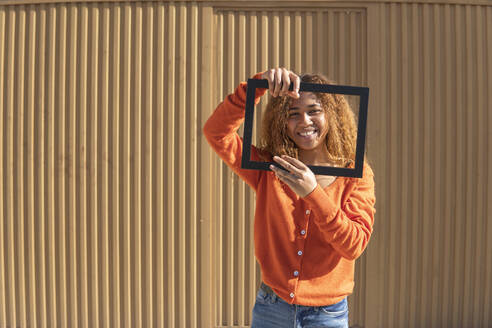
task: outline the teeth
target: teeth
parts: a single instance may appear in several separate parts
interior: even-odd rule
[[[299,133],[299,135],[304,136],[309,136],[315,133],[315,132],[313,129],[312,131],[308,131]]]

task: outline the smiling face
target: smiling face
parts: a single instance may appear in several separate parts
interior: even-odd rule
[[[293,99],[288,96],[278,97],[270,97],[262,118],[262,124],[260,138],[260,155],[266,161],[271,161],[270,155],[288,155],[298,159],[309,165],[327,165],[345,167],[354,161],[356,148],[357,128],[355,116],[348,103],[342,95],[326,93],[313,94],[309,92],[300,92],[300,99]],[[320,74],[302,74],[300,82],[322,84],[336,84]]]
[[[295,143],[300,150],[310,151],[319,149],[321,147],[325,147],[325,138],[328,131],[328,124],[325,112],[322,107],[321,103],[313,93],[309,92],[300,92],[300,98],[292,100],[289,110],[287,122],[287,134],[291,140]]]

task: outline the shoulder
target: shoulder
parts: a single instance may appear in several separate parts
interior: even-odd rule
[[[361,178],[356,178],[356,185],[361,186],[361,185],[370,186],[374,187],[374,173],[371,166],[367,163],[364,163],[363,170],[363,174]]]
[[[370,179],[374,179],[374,173],[369,163],[365,160],[363,166],[363,174],[361,178],[348,178],[349,181],[356,184],[362,180]],[[355,166],[355,164],[356,163],[352,162],[345,167],[349,168],[353,169]]]
[[[358,180],[356,184],[356,190],[362,195],[368,199],[372,199],[374,202],[375,192],[375,188],[374,173],[370,165],[368,164],[364,164],[363,173],[363,174],[362,178],[358,179],[356,180]]]
[[[374,173],[371,167],[368,163],[364,162],[363,171],[363,179],[366,178],[372,178],[374,177]]]
[[[365,187],[374,188],[374,173],[372,168],[368,163],[364,162],[362,177],[360,178],[347,178],[347,187],[355,188],[358,189],[362,187],[363,188]]]

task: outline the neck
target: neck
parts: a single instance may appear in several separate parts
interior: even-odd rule
[[[306,164],[307,165],[326,165],[330,163],[329,158],[328,150],[324,147],[318,147],[318,148],[310,150],[304,150],[300,149],[298,150],[298,154],[299,160]]]

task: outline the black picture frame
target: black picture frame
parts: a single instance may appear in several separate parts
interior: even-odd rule
[[[360,97],[359,108],[357,138],[355,163],[354,168],[344,168],[325,166],[309,166],[313,173],[320,175],[342,176],[346,177],[361,178],[363,174],[364,156],[366,134],[369,88],[363,87],[336,85],[308,83],[301,82],[299,92],[310,92],[331,93],[349,95],[357,95]],[[241,167],[245,169],[260,170],[265,170],[270,171],[269,165],[281,166],[274,162],[259,162],[251,160],[252,127],[253,128],[255,94],[257,88],[268,88],[268,80],[264,79],[248,79],[246,101],[242,159]],[[293,90],[293,85],[291,85],[289,90]]]

